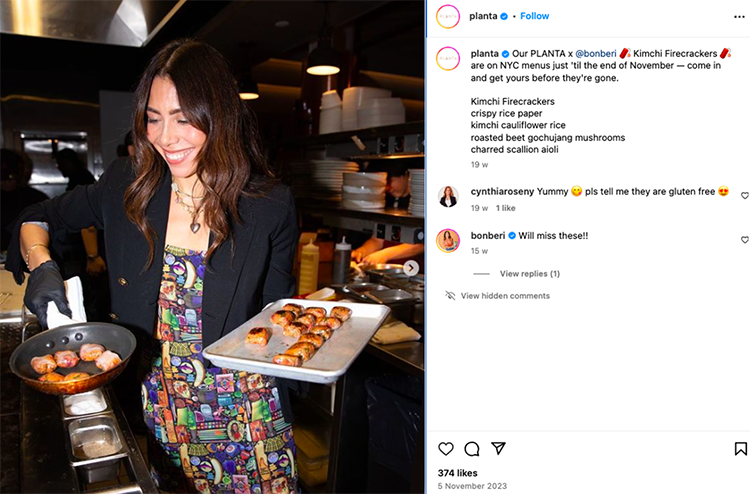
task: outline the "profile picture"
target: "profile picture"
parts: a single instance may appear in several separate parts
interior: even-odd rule
[[[440,231],[437,237],[436,241],[438,246],[441,251],[448,253],[454,252],[459,246],[460,242],[460,238],[458,234],[455,230],[449,229],[445,229]]]
[[[439,201],[442,206],[448,208],[453,207],[457,204],[458,200],[458,192],[453,186],[447,186],[439,190]]]

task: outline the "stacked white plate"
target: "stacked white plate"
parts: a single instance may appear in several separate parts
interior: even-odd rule
[[[342,102],[336,90],[331,90],[323,93],[321,101],[321,109],[319,129],[319,135],[327,134],[341,131],[342,117]]]
[[[311,186],[312,182],[311,177],[313,163],[306,161],[304,162],[294,162],[290,163],[291,171],[291,186],[293,194],[296,198],[309,198],[311,195]]]
[[[409,205],[409,213],[416,216],[424,216],[425,206],[425,169],[409,169],[409,185],[411,193],[411,197]]]
[[[367,128],[400,124],[405,122],[405,109],[403,104],[401,98],[376,98],[363,101],[360,106],[357,112],[358,124],[361,128]]]
[[[353,130],[361,128],[366,128],[358,122],[358,110],[364,101],[379,98],[390,98],[392,92],[384,89],[369,87],[350,87],[343,90],[342,117],[342,130]]]
[[[343,199],[342,206],[347,209],[378,210],[385,208],[385,196],[387,180],[387,173],[366,173],[344,173],[343,178]]]
[[[314,199],[320,200],[341,201],[342,197],[343,175],[346,172],[355,172],[360,169],[357,163],[338,160],[311,160],[312,166],[310,177],[310,196]]]

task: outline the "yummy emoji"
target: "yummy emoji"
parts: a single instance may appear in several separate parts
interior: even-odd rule
[[[722,196],[727,196],[728,194],[728,187],[726,186],[721,186],[718,190],[719,195]]]
[[[577,186],[572,187],[571,191],[573,195],[577,197],[581,195],[582,191],[582,189],[580,186],[576,185]]]

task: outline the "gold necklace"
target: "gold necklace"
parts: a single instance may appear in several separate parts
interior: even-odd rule
[[[179,204],[187,213],[191,215],[192,221],[190,225],[190,229],[193,234],[197,234],[201,226],[197,219],[201,206],[195,207],[189,205],[179,196],[184,195],[194,200],[203,198],[203,196],[199,197],[193,197],[181,191],[175,181],[173,180],[171,185],[172,189],[175,193],[175,203]]]

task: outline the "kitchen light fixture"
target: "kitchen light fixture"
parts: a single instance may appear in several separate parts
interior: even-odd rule
[[[257,82],[251,79],[243,79],[239,84],[239,95],[242,100],[251,100],[258,99],[260,96]]]
[[[328,2],[325,2],[324,21],[319,36],[316,48],[309,54],[307,72],[312,75],[327,76],[336,74],[340,72],[339,61],[339,54],[331,47],[332,30],[328,25]]]

